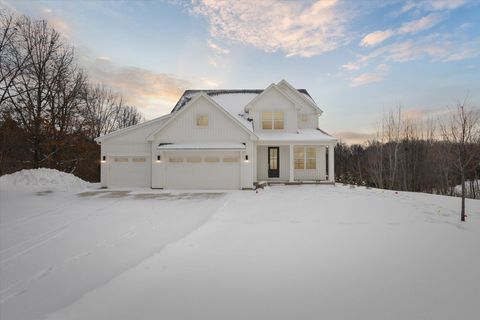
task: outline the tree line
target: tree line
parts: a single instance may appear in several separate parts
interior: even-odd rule
[[[338,143],[335,149],[335,169],[337,182],[385,189],[432,193],[444,195],[462,196],[464,206],[464,197],[480,198],[480,110],[470,107],[469,98],[458,103],[455,108],[445,110],[444,115],[438,118],[425,121],[414,120],[405,117],[400,107],[383,116],[377,126],[375,137],[363,145]]]
[[[79,66],[73,45],[68,42],[44,20],[34,20],[26,16],[19,16],[6,12],[0,12],[0,175],[26,168],[49,167],[73,173],[88,181],[98,181],[100,149],[93,139],[101,135],[142,122],[144,118],[136,108],[125,104],[122,96],[104,85],[90,82],[86,71]]]

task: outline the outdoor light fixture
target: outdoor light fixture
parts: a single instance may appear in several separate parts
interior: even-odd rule
[[[102,163],[106,163],[106,156],[102,156],[101,164]]]
[[[156,162],[159,163],[161,162],[161,156],[159,155],[157,155],[157,158]]]
[[[245,155],[245,159],[244,162],[249,162],[249,158],[248,155]]]

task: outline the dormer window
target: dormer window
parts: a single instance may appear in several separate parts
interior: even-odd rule
[[[209,122],[208,115],[197,115],[196,123],[198,127],[207,127]]]
[[[284,113],[282,112],[263,112],[262,115],[262,129],[265,130],[280,130],[284,129]]]

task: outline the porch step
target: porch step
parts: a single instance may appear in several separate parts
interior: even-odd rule
[[[254,183],[255,189],[259,189],[259,188],[263,189],[265,186],[284,185],[335,185],[335,182],[325,181],[321,180],[323,181],[296,181],[292,182],[282,181],[262,181],[256,182]]]

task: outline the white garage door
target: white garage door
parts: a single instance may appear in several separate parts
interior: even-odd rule
[[[113,156],[109,158],[109,162],[108,187],[150,187],[150,166],[149,157],[145,156]]]
[[[184,152],[168,152],[166,162],[166,188],[171,189],[239,189],[240,185],[240,161],[239,152],[194,152],[190,153]]]

